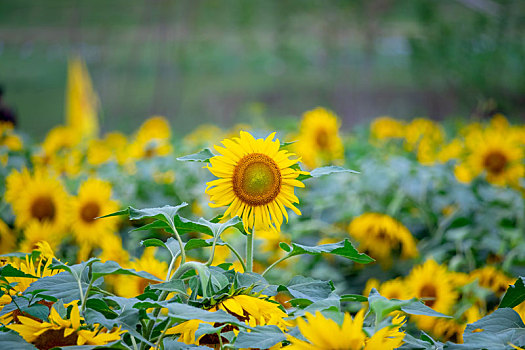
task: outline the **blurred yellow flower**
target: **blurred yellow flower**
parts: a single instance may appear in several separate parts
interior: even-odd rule
[[[50,176],[46,171],[40,170],[36,170],[32,175],[24,169],[21,173],[15,170],[7,177],[6,194],[6,201],[11,204],[15,217],[15,223],[17,227],[27,227],[32,221],[47,222],[54,232],[62,232],[66,227],[69,222],[69,196],[59,180],[55,177]]]
[[[16,238],[14,234],[7,224],[2,220],[0,218],[0,254],[4,254],[12,252],[15,247],[16,243]]]
[[[491,290],[496,296],[501,297],[512,283],[516,282],[514,278],[510,277],[502,271],[491,265],[488,265],[481,268],[474,270],[470,274],[471,279],[477,280],[480,286]]]
[[[151,247],[147,247],[144,251],[140,259],[132,261],[129,265],[129,268],[135,269],[137,271],[145,271],[162,280],[165,280],[167,274],[168,266],[166,262],[157,260],[155,257],[155,248]],[[139,277],[123,275],[119,275],[115,284],[115,290],[117,295],[128,298],[137,296],[143,293],[145,288],[150,284],[158,282]]]
[[[415,241],[409,230],[401,223],[388,215],[377,213],[366,213],[352,220],[348,227],[348,233],[358,241],[360,250],[366,252],[381,263],[384,267],[388,267],[391,263],[394,251],[401,250],[401,257],[407,259],[417,257],[418,253]]]
[[[81,183],[78,194],[72,201],[71,207],[72,217],[72,229],[76,240],[81,248],[79,252],[78,260],[86,260],[90,251],[94,247],[99,247],[101,243],[107,235],[114,234],[119,221],[118,217],[111,217],[95,220],[95,218],[118,211],[119,205],[117,201],[111,199],[111,183],[95,178],[91,178]]]
[[[403,138],[405,129],[405,123],[396,119],[387,116],[383,116],[374,119],[370,125],[370,130],[372,138],[380,140],[384,140],[394,138]]]
[[[164,117],[160,116],[154,116],[144,122],[136,133],[133,141],[129,145],[129,151],[131,156],[136,159],[148,159],[160,156],[166,156],[172,152],[172,147],[170,142],[171,132],[168,120]]]
[[[293,145],[294,149],[301,158],[303,163],[307,166],[312,169],[319,166],[342,161],[344,157],[344,149],[342,140],[339,133],[340,126],[340,122],[337,116],[333,112],[321,107],[312,110],[305,112],[302,119],[297,137],[297,142]]]
[[[448,271],[446,267],[438,264],[432,259],[428,259],[424,264],[415,266],[406,278],[407,296],[410,298],[414,297],[422,299],[425,304],[433,309],[446,315],[450,314],[453,306],[457,299],[458,295],[454,288],[454,284],[451,280],[452,276]],[[434,318],[429,316],[415,316],[414,318],[421,329],[426,330],[430,330],[434,323]]]

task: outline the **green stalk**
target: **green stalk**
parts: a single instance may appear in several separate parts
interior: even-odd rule
[[[243,268],[243,271],[246,271],[247,269],[246,265],[244,261],[238,251],[232,246],[229,243],[225,242],[225,244],[234,254],[237,258],[241,264]]]
[[[278,264],[283,261],[295,255],[289,256],[291,255],[287,255],[277,260],[273,263],[267,268],[265,270],[261,275],[263,277],[272,269]]]
[[[252,233],[248,233],[246,239],[246,268],[245,272],[253,272],[253,254],[254,250],[253,243],[255,233],[255,229],[252,229]]]

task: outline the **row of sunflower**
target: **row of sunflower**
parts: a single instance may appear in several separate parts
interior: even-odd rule
[[[71,114],[85,113],[84,124],[75,119],[50,131],[42,143],[35,143],[7,123],[1,124],[0,139],[2,209],[0,219],[2,264],[0,268],[1,308],[0,346],[45,349],[73,346],[125,349],[258,348],[323,349],[466,348],[511,349],[525,345],[521,338],[525,286],[519,275],[525,262],[523,177],[525,128],[497,115],[489,121],[437,123],[420,117],[409,122],[381,116],[366,127],[343,133],[337,114],[321,107],[305,112],[300,124],[276,134],[269,125],[239,125],[228,131],[213,125],[203,125],[182,139],[172,134],[167,118],[156,116],[147,120],[131,136],[115,131],[98,138],[92,109],[75,103],[71,97]],[[71,74],[86,74],[78,64]],[[87,94],[72,88],[71,94]]]

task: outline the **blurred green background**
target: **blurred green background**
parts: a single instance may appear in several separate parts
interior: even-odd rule
[[[77,0],[0,0],[0,84],[6,89],[5,102],[19,114],[20,129],[40,138],[51,128],[64,120],[64,95],[68,55],[79,53],[85,58],[101,102],[101,125],[103,131],[118,129],[129,132],[150,115],[159,114],[169,117],[176,133],[182,135],[201,123],[211,122],[223,126],[265,118],[279,123],[287,118],[299,118],[304,111],[320,105],[333,109],[343,120],[343,127],[349,128],[357,122],[386,114],[400,118],[427,116],[438,119],[460,116],[489,115],[496,111],[505,113],[510,119],[523,120],[525,116],[525,0],[402,0],[321,1],[317,0],[243,0],[215,1],[193,0],[181,1]]]

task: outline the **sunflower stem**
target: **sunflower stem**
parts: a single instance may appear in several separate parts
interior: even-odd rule
[[[233,246],[226,242],[225,243],[225,244],[234,254],[237,258],[241,264],[243,268],[243,271],[246,271],[247,269],[246,265],[244,261],[239,253]]]
[[[173,323],[173,320],[169,320],[171,321],[168,321],[164,329],[161,333],[155,345],[154,349],[160,349],[160,346],[162,343],[163,338],[166,336],[166,331],[170,328]]]
[[[278,264],[283,261],[295,255],[287,255],[277,260],[273,263],[267,268],[264,271],[261,275],[263,277],[272,269]]]
[[[255,228],[253,228],[252,232],[247,234],[246,241],[246,267],[245,272],[253,272],[253,254],[254,250],[253,243],[255,232]]]
[[[186,261],[186,255],[184,247],[184,244],[181,239],[175,226],[172,220],[169,220],[169,225],[173,232],[179,244],[180,249],[181,259],[180,266],[182,266]]]
[[[133,348],[134,350],[138,350],[138,347],[134,336],[130,335],[131,340],[132,342]]]

